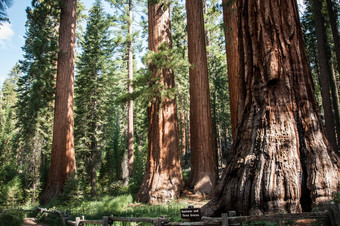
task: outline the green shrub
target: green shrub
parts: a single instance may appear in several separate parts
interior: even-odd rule
[[[19,211],[6,211],[0,214],[0,226],[9,226],[7,225],[15,226],[19,226],[23,225],[23,221],[24,215],[22,211],[18,210]]]
[[[3,186],[2,186],[0,194],[0,202],[2,206],[6,207],[13,208],[20,205],[23,201],[23,193],[21,183],[21,179],[18,177],[20,176],[16,176],[6,184]]]

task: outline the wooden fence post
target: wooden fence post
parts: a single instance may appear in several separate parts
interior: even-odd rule
[[[226,213],[222,213],[221,217],[222,215],[222,226],[229,226],[228,218],[228,214]]]
[[[103,222],[103,226],[108,226],[108,216],[104,216],[102,220]]]
[[[156,226],[162,226],[162,220],[164,219],[160,218],[158,218],[154,220],[153,225]]]
[[[76,217],[76,224],[74,225],[79,226],[80,222],[80,217]]]

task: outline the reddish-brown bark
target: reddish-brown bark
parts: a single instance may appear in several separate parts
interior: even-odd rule
[[[189,70],[190,84],[190,121],[191,143],[191,170],[188,185],[195,192],[206,194],[209,194],[212,190],[216,181],[216,176],[215,165],[216,159],[214,150],[214,146],[210,102],[209,83],[205,39],[203,12],[203,1],[194,1],[186,0],[186,7],[187,11],[188,49],[189,61],[191,65]]]
[[[77,0],[63,0],[61,3],[61,11],[59,33],[59,45],[60,51],[58,55],[56,89],[55,108],[53,133],[52,154],[48,181],[47,186],[41,198],[41,203],[48,203],[52,198],[56,197],[61,193],[66,180],[76,171],[74,147],[74,132],[73,125],[74,121],[73,112],[74,76],[75,48],[76,9],[77,5]]]
[[[306,56],[299,19],[297,5],[295,0],[237,0],[238,26],[239,49],[240,59],[240,65],[243,69],[239,76],[244,80],[246,89],[245,97],[244,112],[236,133],[235,143],[228,158],[227,165],[220,183],[217,188],[213,199],[202,208],[204,215],[217,215],[228,210],[236,210],[240,215],[288,212],[292,213],[310,209],[331,199],[332,193],[338,191],[340,178],[340,164],[339,159],[327,141],[318,111],[318,105],[315,98],[312,78]]]
[[[137,199],[142,202],[147,202],[151,204],[172,200],[178,197],[183,186],[182,169],[181,171],[177,116],[176,99],[166,97],[156,96],[148,109],[148,151],[147,166],[145,176],[137,196]],[[167,4],[163,3],[152,3],[149,1],[148,9],[149,43],[149,49],[155,52],[159,52],[160,45],[164,43],[171,49],[170,9],[168,0]],[[152,62],[149,66],[152,73],[152,79],[159,78],[159,81],[165,89],[170,89],[175,87],[174,75],[171,69],[165,68],[157,68]],[[152,83],[149,85],[152,87]]]
[[[336,15],[334,10],[335,4],[332,0],[326,0],[327,4],[327,8],[332,32],[333,40],[337,62],[337,64],[336,62],[338,72],[340,72],[340,37],[338,28]],[[339,103],[338,90],[336,84],[335,74],[333,71],[333,76],[331,79],[332,95],[333,105],[335,117],[336,126],[337,134],[338,154],[340,154],[340,148],[339,150],[340,142],[340,126]]]
[[[327,55],[327,38],[325,34],[324,23],[324,19],[321,10],[322,6],[319,0],[313,0],[312,2],[313,8],[313,12],[315,24],[315,31],[317,40],[318,54],[318,58],[320,70],[320,76],[319,74],[321,89],[322,103],[324,111],[324,115],[326,131],[326,135],[330,143],[334,149],[337,149],[337,145],[335,131],[334,117],[331,100],[330,91],[330,77],[331,73]]]
[[[230,112],[232,131],[232,136],[234,141],[236,137],[236,129],[239,124],[241,120],[243,107],[244,107],[244,85],[242,80],[239,75],[240,71],[239,59],[240,57],[238,51],[238,42],[237,25],[237,19],[236,0],[223,0],[223,18],[225,26],[226,52],[227,57],[228,79],[229,88],[230,104]],[[240,42],[242,43],[242,39]]]

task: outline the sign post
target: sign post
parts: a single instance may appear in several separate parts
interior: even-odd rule
[[[189,208],[184,209],[180,209],[182,219],[188,219],[192,222],[196,221],[200,221],[201,219],[201,212],[200,208],[193,208],[193,206],[189,206]]]

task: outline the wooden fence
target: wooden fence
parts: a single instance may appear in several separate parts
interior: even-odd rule
[[[221,217],[202,217],[201,221],[195,222],[170,222],[167,218],[163,217],[153,218],[143,218],[123,217],[105,216],[100,220],[87,220],[83,217],[76,217],[75,221],[69,220],[67,215],[60,211],[56,210],[49,210],[41,208],[36,209],[42,213],[50,213],[59,215],[61,218],[64,226],[71,225],[81,226],[87,224],[93,224],[106,226],[111,225],[115,222],[125,222],[148,223],[153,224],[153,226],[196,226],[217,225],[221,226],[238,225],[242,225],[242,223],[247,223],[264,221],[275,222],[279,225],[286,221],[292,221],[304,219],[320,219],[328,221],[332,226],[340,226],[340,204],[329,205],[328,211],[322,212],[308,212],[296,214],[276,214],[256,216],[232,216],[235,214],[229,214],[224,213]]]

